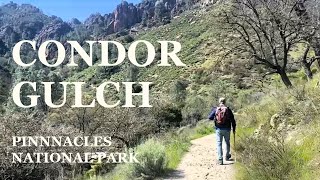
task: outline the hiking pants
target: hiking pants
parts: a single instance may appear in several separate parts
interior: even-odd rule
[[[218,158],[219,160],[223,160],[223,153],[222,144],[223,138],[225,139],[227,151],[226,154],[226,156],[230,155],[230,134],[231,130],[226,130],[216,129],[216,134],[217,148]]]

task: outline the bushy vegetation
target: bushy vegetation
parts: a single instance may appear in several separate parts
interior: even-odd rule
[[[263,180],[268,179],[272,180],[281,179],[301,179],[302,174],[307,172],[306,170],[307,160],[303,159],[300,152],[289,146],[285,144],[280,143],[276,144],[269,142],[267,138],[256,139],[252,138],[247,138],[245,143],[249,147],[245,147],[245,151],[241,155],[241,163],[246,165],[242,167],[244,172],[238,175],[238,179]]]
[[[165,150],[165,146],[163,146],[159,141],[152,139],[147,140],[144,144],[137,146],[136,151],[137,155],[137,159],[141,162],[133,166],[134,175],[138,177],[141,176],[146,178],[147,179],[153,179],[158,176],[163,174],[167,166],[167,160]]]
[[[235,46],[240,38],[236,32],[225,31],[215,18],[221,12],[218,6],[210,6],[184,12],[169,22],[159,14],[155,17],[165,25],[139,32],[135,35],[117,34],[105,38],[121,41],[127,47],[133,40],[146,40],[154,43],[160,40],[175,40],[180,42],[183,48],[179,55],[182,61],[188,66],[184,68],[151,66],[147,68],[134,68],[127,63],[113,68],[98,67],[96,63],[89,68],[79,56],[75,56],[81,67],[70,68],[63,65],[57,68],[45,68],[38,63],[31,69],[17,68],[7,53],[0,61],[1,65],[12,77],[12,82],[19,82],[23,80],[42,81],[85,81],[92,85],[85,88],[85,100],[92,99],[92,90],[99,84],[106,81],[153,81],[152,93],[154,108],[148,109],[104,109],[100,107],[75,109],[67,107],[57,110],[53,110],[40,103],[39,107],[26,112],[15,107],[9,97],[9,87],[0,86],[0,104],[4,106],[0,108],[1,152],[5,154],[10,144],[10,138],[13,134],[48,135],[64,134],[69,136],[82,135],[112,135],[119,149],[132,149],[141,153],[142,164],[126,164],[115,167],[111,165],[93,164],[88,167],[56,164],[52,166],[34,166],[14,165],[7,162],[6,155],[1,165],[2,179],[40,179],[61,176],[72,177],[71,172],[87,178],[94,177],[122,180],[137,178],[152,179],[171,169],[175,169],[189,146],[191,139],[198,138],[213,132],[212,125],[197,122],[205,118],[220,96],[225,96],[233,110],[238,110],[237,117],[240,127],[238,131],[239,141],[235,147],[240,154],[239,179],[313,179],[319,168],[319,143],[316,144],[320,129],[316,124],[319,120],[319,77],[306,76],[306,72],[300,63],[304,62],[314,75],[317,71],[310,66],[318,61],[316,44],[313,39],[313,34],[308,35],[308,39],[297,37],[300,42],[294,42],[295,46],[286,47],[287,43],[283,43],[277,34],[266,35],[275,38],[268,48],[264,46],[269,38],[264,38],[260,43],[257,39],[265,29],[262,27],[249,43],[254,44],[254,53],[245,48],[231,49],[230,44]],[[16,16],[11,16],[11,10],[18,5],[10,4],[1,11],[10,15],[1,17],[4,22],[13,20],[15,28],[24,28],[25,15],[32,11],[36,14],[26,26],[33,34],[41,29],[57,18],[44,16],[39,10],[25,5],[26,10],[16,15],[24,18],[15,22]],[[90,32],[82,25],[77,25],[75,30],[55,39],[60,40],[72,39],[81,42],[90,38]],[[269,25],[264,28],[274,28],[279,19],[263,14],[263,20]],[[300,15],[292,15],[294,21],[290,21],[290,32],[295,30],[296,25],[311,25],[305,22],[300,23]],[[21,35],[13,33],[5,39],[7,46],[28,34]],[[139,46],[137,54],[139,62],[146,58],[146,52]],[[283,88],[281,76],[264,76],[277,73],[286,78],[289,89]],[[113,61],[117,57],[117,52],[114,47],[110,47],[110,56]],[[252,15],[245,14],[252,11],[244,11],[245,19],[237,18],[236,23],[240,24]],[[57,88],[53,98],[58,102],[62,92]],[[101,58],[100,51],[94,51],[94,63]],[[36,55],[27,51],[21,56],[32,57]],[[157,8],[157,13],[163,12],[163,2]],[[280,17],[287,17],[287,12],[279,11]],[[285,48],[286,53],[272,54],[279,50]],[[273,13],[278,13],[279,7],[268,10]],[[269,33],[281,33],[283,29],[276,29]],[[261,13],[265,12],[261,4],[257,8]],[[101,34],[103,30],[97,27],[95,34]],[[29,94],[34,92],[27,89],[23,94]],[[108,98],[122,98],[122,94]],[[299,29],[299,34],[309,34],[300,31],[308,28]],[[199,124],[194,128],[188,128],[189,124],[194,125]],[[193,1],[185,1],[190,7]],[[98,176],[110,172],[106,177]],[[249,35],[254,34],[254,29],[251,29]],[[259,55],[260,61],[253,60]],[[290,37],[298,33],[289,33]],[[176,132],[180,126],[186,126]],[[231,25],[228,30],[234,30]],[[151,27],[153,24],[144,24]],[[242,41],[243,46],[247,43]]]
[[[190,141],[193,139],[202,137],[213,133],[213,124],[205,121],[193,128],[185,127],[177,131],[177,130],[166,133],[158,137],[154,137],[149,139],[135,148],[134,147],[133,151],[138,154],[137,159],[142,163],[134,164],[122,164],[117,166],[111,173],[104,176],[92,177],[92,179],[96,179],[124,180],[137,178],[146,179],[153,179],[165,176],[169,171],[176,169],[181,160],[183,156],[188,150],[189,146],[191,145]]]
[[[236,149],[240,154],[240,161],[238,179],[315,179],[319,174],[319,165],[318,161],[320,156],[318,149],[320,145],[316,139],[319,135],[320,130],[318,125],[320,120],[319,107],[320,100],[317,94],[320,92],[318,86],[318,80],[314,80],[307,83],[303,83],[299,85],[294,89],[283,91],[283,89],[273,89],[267,94],[263,100],[245,108],[239,114],[239,120],[242,126],[239,131],[239,140]]]

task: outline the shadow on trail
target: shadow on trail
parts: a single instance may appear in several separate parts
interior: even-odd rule
[[[224,161],[222,165],[231,165],[235,164],[234,158],[233,160],[231,157],[231,159]],[[219,165],[218,163],[217,165]]]
[[[235,163],[233,162],[229,163],[225,164],[227,163],[221,164],[224,166],[233,165]],[[219,165],[218,163],[217,165]]]
[[[185,172],[181,170],[169,170],[167,174],[166,172],[167,175],[163,177],[164,179],[165,180],[180,179],[186,178],[185,177]]]

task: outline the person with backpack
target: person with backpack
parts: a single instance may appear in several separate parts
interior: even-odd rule
[[[230,149],[230,137],[231,127],[235,135],[236,127],[236,123],[232,110],[228,107],[226,105],[226,99],[224,98],[220,98],[219,101],[219,106],[213,108],[209,116],[209,120],[214,120],[215,124],[216,132],[216,138],[217,146],[218,160],[220,165],[223,165],[223,157],[222,142],[224,137],[227,146],[227,150],[225,158],[227,161],[231,158]]]

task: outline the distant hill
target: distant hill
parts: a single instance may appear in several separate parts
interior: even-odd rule
[[[114,11],[108,14],[103,15],[99,14],[93,14],[84,21],[83,23],[76,19],[72,19],[71,22],[65,22],[60,18],[56,16],[47,16],[38,8],[28,4],[19,5],[13,2],[0,6],[0,67],[8,73],[0,73],[0,77],[7,78],[2,76],[6,74],[11,78],[16,79],[15,75],[19,68],[11,60],[11,50],[16,42],[24,39],[37,41],[37,46],[49,39],[54,39],[63,43],[67,40],[75,40],[81,43],[86,40],[97,39],[112,39],[122,37],[128,36],[131,28],[140,34],[144,31],[170,23],[176,17],[185,11],[204,4],[213,3],[210,1],[200,1],[152,0],[147,0],[135,5],[124,1],[116,7]],[[48,58],[54,58],[56,49],[53,47],[49,47],[50,49]],[[35,54],[27,50],[22,53],[26,56],[35,56]],[[5,87],[12,87],[10,85]],[[175,37],[171,37],[173,40]],[[9,82],[15,82],[10,80]]]

